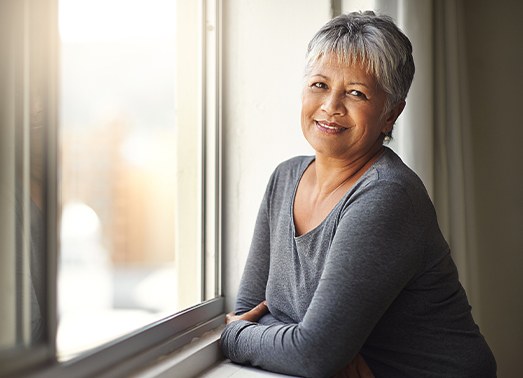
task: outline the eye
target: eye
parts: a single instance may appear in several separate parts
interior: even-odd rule
[[[327,89],[327,85],[325,83],[321,82],[315,82],[310,85],[311,88],[323,89]]]
[[[350,96],[358,97],[359,98],[366,99],[366,98],[365,94],[357,90],[351,90],[346,93]]]

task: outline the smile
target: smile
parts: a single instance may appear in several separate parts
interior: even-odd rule
[[[316,125],[320,131],[330,134],[337,134],[342,132],[346,130],[347,129],[335,123],[333,123],[322,121],[315,121]]]

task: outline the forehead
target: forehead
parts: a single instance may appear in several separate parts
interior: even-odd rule
[[[355,80],[362,81],[368,84],[376,85],[377,83],[374,75],[370,71],[369,66],[359,59],[342,59],[334,53],[322,55],[311,64],[310,65],[307,71],[307,76],[323,76],[330,80],[341,79],[345,81],[349,80],[350,81]]]

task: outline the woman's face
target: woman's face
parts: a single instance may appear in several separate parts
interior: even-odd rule
[[[386,93],[381,89],[372,75],[368,74],[361,65],[346,65],[339,63],[335,56],[332,60],[328,54],[318,60],[309,71],[305,83],[302,96],[302,112],[301,116],[302,130],[306,138],[317,153],[330,157],[352,161],[374,155],[382,147],[383,135],[391,130],[395,120],[403,108],[396,114],[394,110],[385,115],[383,113],[386,97]]]

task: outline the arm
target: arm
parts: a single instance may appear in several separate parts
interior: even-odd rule
[[[421,259],[415,248],[419,228],[410,199],[400,186],[382,182],[370,184],[357,195],[340,220],[319,284],[302,322],[295,324],[266,326],[246,321],[238,321],[228,324],[222,336],[222,343],[225,354],[233,361],[252,364],[273,371],[289,374],[318,377],[331,376],[348,364],[355,356],[380,318],[416,271]]]
[[[285,324],[279,321],[269,313],[268,314],[267,301],[262,302],[251,310],[237,316],[234,311],[226,315],[226,324],[228,324],[235,321],[244,320],[252,322],[256,322],[267,325],[280,324]],[[374,375],[359,353],[345,368],[336,374],[335,378],[374,378]]]
[[[265,300],[266,287],[269,271],[270,249],[268,211],[268,191],[266,191],[259,210],[256,221],[253,238],[248,256],[241,280],[237,297],[235,310],[236,314],[242,314],[252,309],[260,303]]]

